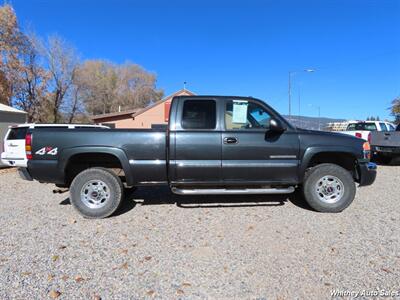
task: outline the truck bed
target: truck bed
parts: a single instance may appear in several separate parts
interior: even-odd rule
[[[124,173],[132,173],[134,183],[139,183],[143,180],[150,181],[167,181],[166,160],[166,131],[159,129],[113,129],[109,130],[95,129],[77,129],[72,131],[67,129],[58,129],[48,129],[32,132],[32,149],[33,159],[28,162],[28,166],[33,177],[40,181],[59,183],[60,184],[64,183],[64,171],[68,166],[68,162],[77,154],[102,152],[108,153],[117,157],[123,162],[123,168],[130,171]],[[54,175],[49,179],[49,174]]]
[[[371,145],[373,146],[394,147],[400,147],[400,131],[392,131],[388,132],[372,132],[371,135]]]
[[[389,132],[372,132],[371,137],[371,146],[374,153],[379,155],[394,156],[400,155],[400,131],[391,131]]]

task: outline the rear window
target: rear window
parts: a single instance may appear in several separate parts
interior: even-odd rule
[[[7,139],[8,140],[21,140],[25,139],[26,134],[28,129],[27,127],[21,127],[17,128],[12,128],[9,133]]]
[[[357,131],[355,130],[364,131],[377,131],[377,128],[375,124],[373,123],[352,123],[354,124],[349,124],[347,128],[347,131]]]
[[[188,100],[184,102],[182,120],[182,128],[187,129],[214,129],[216,126],[216,102],[212,100]]]

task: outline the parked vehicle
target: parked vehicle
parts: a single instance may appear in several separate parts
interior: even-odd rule
[[[395,126],[391,123],[383,121],[350,121],[345,131],[341,131],[342,133],[354,136],[358,138],[360,138],[370,142],[371,140],[371,132],[378,131],[393,131],[395,130]]]
[[[27,167],[27,160],[25,152],[25,137],[29,129],[32,132],[33,129],[60,128],[72,129],[81,128],[109,128],[105,126],[95,125],[73,124],[26,124],[28,123],[10,126],[8,130],[4,139],[4,151],[1,155],[1,160],[3,164],[7,166],[20,167]]]
[[[109,130],[83,129],[70,130],[58,128],[50,128],[38,131],[29,131],[25,138],[28,167],[20,169],[21,176],[26,179],[52,183],[70,189],[70,201],[83,216],[90,218],[102,218],[111,215],[119,206],[123,200],[124,187],[160,185],[169,185],[173,192],[181,195],[258,194],[282,194],[294,192],[297,187],[301,188],[307,201],[311,207],[320,212],[340,212],[351,204],[356,194],[355,181],[361,186],[373,184],[376,176],[376,165],[369,162],[370,152],[369,143],[357,138],[336,133],[306,130],[295,128],[263,101],[249,97],[206,96],[179,96],[173,98],[167,131],[153,129],[113,129]]]
[[[400,157],[400,123],[395,131],[379,132],[372,132],[371,139],[371,146],[372,152],[375,158],[379,161],[383,163],[390,163],[394,157]]]

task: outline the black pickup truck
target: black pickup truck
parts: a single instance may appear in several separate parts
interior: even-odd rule
[[[70,188],[70,199],[74,207],[84,216],[90,218],[102,218],[111,215],[119,206],[123,199],[124,188],[149,185],[169,185],[174,193],[185,195],[206,194],[210,195],[227,194],[272,194],[293,193],[297,187],[302,189],[305,199],[317,212],[340,212],[351,204],[355,196],[356,182],[361,186],[373,184],[376,176],[376,165],[369,162],[370,150],[368,142],[348,135],[295,128],[273,109],[262,101],[249,97],[215,96],[179,96],[174,98],[171,105],[169,123],[166,130],[136,129],[81,129],[69,130],[56,128],[28,132],[26,138],[27,168],[19,170],[24,179],[54,183],[58,186]]]

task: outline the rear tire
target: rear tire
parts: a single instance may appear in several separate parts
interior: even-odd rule
[[[312,208],[319,212],[326,212],[337,213],[342,211],[351,204],[355,197],[356,189],[354,180],[351,173],[338,165],[325,163],[326,164],[321,164],[314,167],[308,171],[305,177],[303,187],[303,191],[305,199]]]
[[[72,182],[70,188],[70,199],[73,206],[78,212],[86,218],[105,218],[113,214],[118,208],[122,202],[124,189],[120,178],[112,172],[104,168],[91,168],[83,171],[76,176]]]

